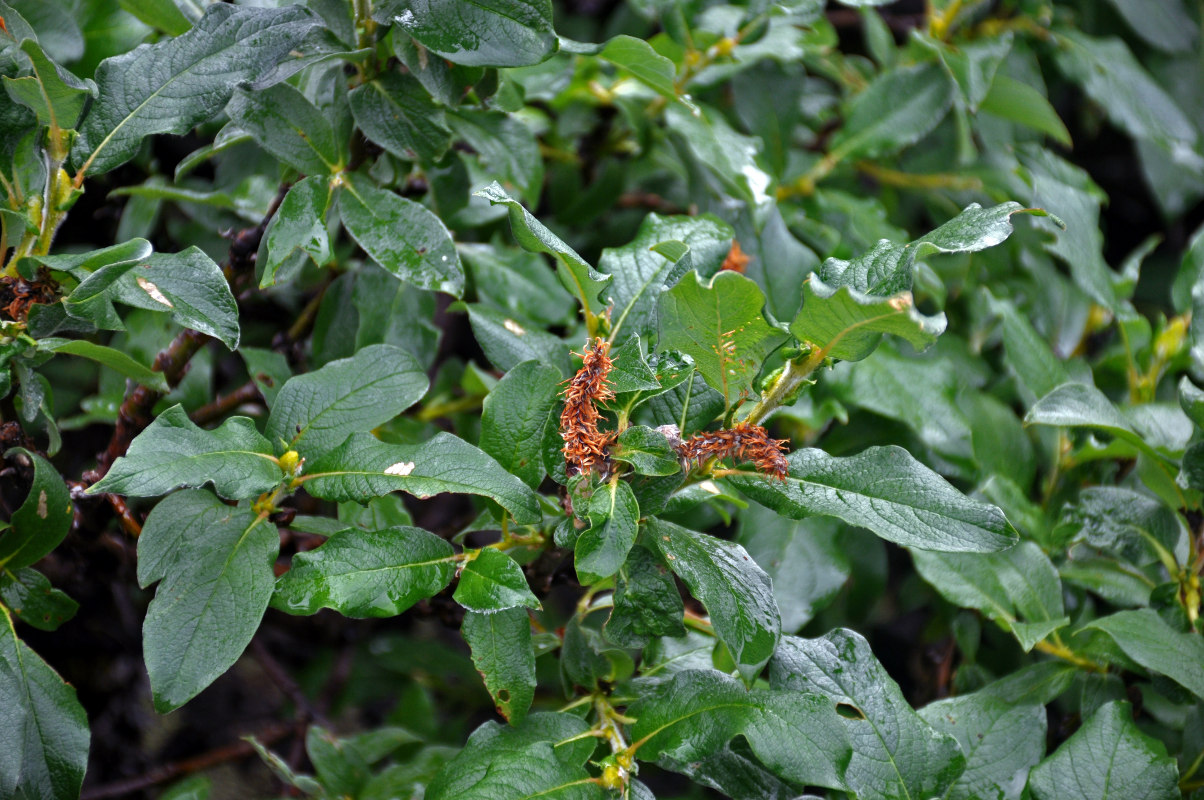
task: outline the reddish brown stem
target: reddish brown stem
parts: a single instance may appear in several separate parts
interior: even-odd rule
[[[254,381],[249,381],[228,394],[200,407],[189,416],[197,424],[203,426],[220,419],[243,404],[263,401],[260,391]]]
[[[181,776],[204,770],[226,762],[242,759],[255,752],[250,743],[241,740],[193,757],[158,767],[138,777],[99,786],[85,791],[80,800],[103,800],[107,798],[124,797]],[[293,732],[294,726],[290,723],[276,722],[254,733],[255,738],[265,746],[275,743]]]

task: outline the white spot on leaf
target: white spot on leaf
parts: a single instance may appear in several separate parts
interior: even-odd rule
[[[46,519],[48,515],[47,502],[47,495],[44,489],[39,494],[36,510],[37,516],[42,519]]]
[[[407,476],[411,473],[415,466],[415,462],[397,462],[386,468],[383,472],[388,475]]]
[[[910,307],[913,303],[913,299],[910,292],[904,292],[889,299],[888,303],[895,311],[903,311]]]
[[[504,327],[509,331],[517,336],[523,336],[526,332],[524,328],[512,319],[507,318],[504,322]]]
[[[154,283],[141,276],[136,279],[138,284],[153,300],[170,308],[174,307],[172,303],[168,300]]]
[[[721,491],[717,485],[711,480],[707,480],[700,483],[698,487],[711,494],[716,495],[721,494]]]

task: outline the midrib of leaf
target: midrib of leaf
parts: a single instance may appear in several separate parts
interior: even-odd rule
[[[13,642],[13,650],[23,679],[21,683],[27,707],[33,710],[34,704],[32,694],[29,688],[28,674],[22,654],[20,645],[10,611],[4,604],[0,602],[0,610],[3,614],[8,633]],[[45,754],[46,740],[43,734],[38,714],[34,713],[29,715],[32,719],[37,732],[38,741],[41,743],[43,755]]]
[[[692,397],[692,389],[696,374],[696,370],[692,370],[686,382],[686,392],[681,414],[679,429],[679,434],[684,435],[689,408]]]
[[[378,384],[396,377],[400,373],[392,373],[373,380],[338,398],[332,403],[312,417],[308,423],[292,438],[291,445],[295,446],[311,429],[315,429],[317,423],[322,417],[331,413],[335,410],[335,405],[373,387]],[[317,430],[331,430],[328,428],[317,428]]]
[[[242,533],[222,565],[222,569],[210,584],[213,590],[209,592],[199,614],[196,619],[202,618],[208,611],[217,592],[216,587],[225,577],[227,572],[235,557],[241,550],[248,536],[260,523],[268,519],[268,515],[260,513]],[[197,639],[196,635],[192,636],[186,646],[185,651],[186,656],[190,653]]]
[[[222,54],[235,47],[232,45],[215,52],[204,55],[199,59],[189,64],[182,70],[175,73],[136,107],[132,110],[104,137],[81,167],[76,177],[76,181],[80,181],[96,158],[110,142],[117,133],[145,107],[175,82],[182,77],[189,74],[205,61]]]
[[[45,87],[44,81],[34,58],[30,57],[29,61],[41,95],[47,106],[50,122],[49,126],[51,136],[57,137],[61,129],[57,121],[57,116],[52,102]]]
[[[722,382],[725,405],[730,406],[731,401],[729,396],[726,363],[726,352],[723,347],[722,328],[723,327],[719,293],[715,291],[715,304],[716,316],[717,354],[719,359],[720,373]]]
[[[596,782],[594,778],[584,778],[565,783],[533,794],[524,795],[520,800],[529,800],[533,798],[543,797],[577,785]]]
[[[673,663],[686,659],[692,655],[703,650],[712,649],[705,646],[702,646],[686,651],[678,655],[676,655],[648,669],[641,669],[641,675],[645,676],[654,674],[666,668]]]
[[[844,329],[824,347],[821,348],[821,352],[825,355],[833,349],[851,332],[862,327],[887,319],[898,316],[906,312],[900,311],[894,311],[889,313],[885,313],[878,316],[856,322]]]
[[[703,713],[729,708],[736,709],[741,709],[753,706],[752,702],[746,703],[727,702],[697,709],[681,716],[677,717],[649,733],[630,745],[629,751],[633,753],[649,740],[665,730],[686,720]]]
[[[641,283],[638,290],[623,310],[617,321],[613,326],[608,340],[612,342],[616,341],[617,334],[631,310],[639,299],[643,296],[647,289],[652,283],[654,278],[658,275],[663,267],[656,269],[648,279]]]
[[[360,575],[378,572],[393,571],[397,571],[435,565],[442,563],[449,563],[462,560],[463,556],[460,554],[451,554],[453,555],[441,558],[422,562],[411,562],[403,564],[359,569],[352,572],[337,573],[337,577],[345,577],[351,575]]]

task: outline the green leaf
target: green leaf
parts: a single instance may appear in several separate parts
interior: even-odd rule
[[[20,447],[14,447],[5,454],[7,458],[21,461],[33,467],[33,480],[28,493],[18,508],[12,513],[11,524],[7,531],[0,532],[0,565],[10,572],[33,564],[52,551],[65,538],[71,527],[74,511],[67,486],[52,465],[43,457]]]
[[[1062,46],[1056,51],[1056,61],[1060,70],[1094,100],[1114,124],[1134,138],[1152,143],[1171,156],[1174,163],[1199,173],[1204,161],[1195,149],[1199,138],[1199,131],[1177,103],[1142,66],[1123,42],[1116,38],[1097,39],[1073,30],[1063,30],[1058,34]]]
[[[326,175],[342,168],[341,147],[333,127],[324,114],[297,89],[286,83],[280,83],[265,89],[253,92],[240,88],[235,91],[226,111],[233,125],[252,136],[258,145],[281,161],[304,175]]]
[[[716,634],[731,652],[746,679],[751,679],[772,655],[780,637],[780,617],[773,595],[770,579],[741,546],[692,531],[662,520],[651,518],[646,523],[646,531],[672,569],[707,610]]]
[[[1179,0],[1151,5],[1135,0],[1110,0],[1112,4],[1132,29],[1148,43],[1165,51],[1182,53],[1191,49],[1198,39],[1199,33],[1194,21]]]
[[[428,788],[424,796],[428,800],[496,800],[503,798],[518,800],[535,800],[539,798],[551,798],[555,800],[602,800],[606,795],[582,766],[563,762],[550,742],[538,741],[519,748],[500,749],[495,753],[476,753],[472,761],[463,764],[458,758],[450,762]]]
[[[1071,382],[1056,387],[1034,404],[1025,417],[1024,423],[1062,427],[1083,427],[1102,431],[1134,446],[1158,460],[1165,461],[1167,457],[1150,445],[1146,437],[1137,432],[1130,421],[1100,390],[1090,384]]]
[[[544,259],[538,255],[515,248],[480,244],[458,244],[461,256],[471,274],[481,301],[514,318],[551,326],[570,324],[577,315],[573,299],[561,285],[555,272],[549,270]]]
[[[204,430],[192,423],[182,406],[176,404],[158,416],[130,445],[125,456],[118,458],[103,479],[88,489],[90,495],[105,492],[141,497],[162,495],[178,487],[200,487],[211,482],[219,495],[233,499],[254,497],[280,484],[284,476],[274,457],[271,443],[259,433],[253,421],[244,417],[231,417],[213,431]]]
[[[459,108],[449,113],[445,119],[456,139],[463,139],[478,154],[485,167],[504,182],[517,188],[522,196],[533,204],[538,201],[543,181],[544,165],[538,142],[530,126],[519,117],[499,111],[486,111],[468,108]]]
[[[20,48],[32,65],[32,75],[16,79],[4,76],[5,88],[12,99],[34,110],[40,125],[47,126],[54,132],[73,129],[91,98],[96,95],[96,85],[91,81],[81,80],[49,59],[37,42],[31,39],[21,41]]]
[[[562,375],[573,375],[573,370],[567,345],[557,337],[539,328],[526,325],[493,308],[480,304],[471,304],[465,306],[476,339],[489,360],[497,369],[509,371],[525,361],[534,360],[556,368]]]
[[[888,297],[868,295],[846,286],[829,287],[814,273],[804,285],[804,307],[790,326],[790,330],[800,341],[809,342],[831,357],[851,361],[863,360],[876,348],[885,333],[905,339],[917,350],[925,350],[944,332],[946,325],[944,313],[928,316],[917,311],[910,290]]]
[[[584,585],[592,584],[615,574],[624,562],[636,539],[640,514],[639,506],[629,484],[616,475],[595,490],[589,502],[588,511],[591,527],[580,533],[575,546],[575,566],[579,581]]]
[[[553,29],[552,0],[482,0],[467,4],[454,0],[411,0],[393,17],[392,22],[428,49],[454,63],[470,66],[501,67],[524,66],[539,63],[557,50],[557,38]]]
[[[619,435],[616,446],[612,448],[611,458],[630,464],[636,474],[659,476],[677,474],[681,469],[677,454],[664,435],[646,426],[630,426]]]
[[[1035,543],[1026,541],[1002,553],[972,554],[938,553],[915,549],[912,553],[918,573],[948,600],[959,606],[977,609],[1017,636],[1026,653],[1056,628],[1069,624],[1069,618],[1064,615],[1061,584],[1057,572],[1047,556]],[[1021,617],[1026,624],[1017,625]]]
[[[851,570],[850,559],[839,546],[842,528],[835,519],[814,517],[796,521],[787,519],[767,508],[754,504],[741,513],[738,541],[770,577],[784,632],[795,633],[833,599],[849,577]]]
[[[1174,760],[1168,757],[1163,743],[1141,732],[1133,722],[1131,708],[1127,702],[1109,702],[1094,713],[1082,727],[1030,773],[1029,788],[1038,800],[1156,800],[1178,796],[1178,772]]]
[[[1002,74],[996,74],[986,95],[980,105],[980,110],[1009,121],[1017,123],[1047,135],[1067,148],[1073,147],[1071,137],[1065,125],[1046,97],[1041,92],[1025,83]]]
[[[770,664],[770,685],[777,688],[821,694],[845,708],[841,718],[854,749],[843,778],[851,793],[861,799],[933,797],[944,793],[960,775],[967,761],[953,737],[936,731],[911,709],[899,688],[872,653],[865,639],[853,631],[838,629],[816,639],[785,637]]]
[[[449,232],[440,219],[425,207],[362,179],[351,176],[339,198],[339,210],[347,231],[374,261],[395,277],[420,288],[444,292],[458,298],[463,294],[464,275],[459,255]]]
[[[815,694],[766,690],[748,691],[732,678],[715,671],[686,670],[656,687],[655,691],[632,705],[628,712],[637,719],[631,730],[631,738],[641,760],[658,760],[684,765],[716,752],[734,736],[743,734],[758,757],[775,773],[801,784],[843,788],[841,774],[850,757],[849,743],[833,705]]]
[[[333,254],[326,221],[333,195],[329,180],[326,176],[315,175],[303,179],[291,186],[265,232],[267,258],[260,283],[260,289],[276,284],[277,271],[299,251],[309,256],[320,267],[331,261]]]
[[[884,239],[879,241],[872,250],[851,261],[829,258],[821,266],[817,276],[830,288],[847,286],[861,293],[883,297],[889,297],[911,289],[915,262],[931,254],[977,252],[997,245],[1009,238],[1013,231],[1011,217],[1019,213],[1046,215],[1041,209],[1027,209],[1014,202],[1008,202],[989,208],[983,208],[975,203],[970,204],[960,214],[924,236],[902,246]]]
[[[5,699],[0,705],[0,796],[16,798],[47,798],[51,800],[68,800],[79,796],[87,764],[90,736],[86,713],[77,700],[75,690],[17,637],[12,617],[7,608],[0,606],[0,696]]]
[[[99,96],[81,128],[71,156],[82,172],[94,175],[110,171],[134,157],[144,136],[161,133],[182,134],[223,109],[238,83],[261,75],[288,57],[315,25],[315,19],[299,6],[272,9],[213,4],[191,30],[182,35],[105,60],[96,71]]]
[[[429,93],[414,77],[393,72],[386,72],[352,90],[349,95],[351,109],[357,124],[366,137],[400,158],[427,163],[439,160],[451,144],[451,133],[447,126],[443,110],[434,103]]]
[[[531,642],[531,621],[525,608],[510,608],[490,613],[467,611],[460,630],[471,651],[473,661],[481,675],[499,713],[513,724],[522,724],[533,699],[536,685],[535,658]]]
[[[429,383],[425,370],[409,352],[395,346],[382,344],[364,347],[350,357],[329,362],[316,371],[291,378],[284,385],[275,399],[265,432],[271,440],[285,442],[307,459],[318,459],[344,442],[351,434],[375,428],[405,411],[426,393]]]
[[[845,115],[845,122],[832,142],[832,153],[846,159],[853,157],[872,157],[895,152],[917,142],[935,128],[948,112],[953,99],[951,83],[937,64],[929,63],[893,69],[883,73],[852,101]],[[909,98],[906,103],[897,102],[900,97]]]
[[[686,632],[682,621],[684,606],[672,574],[658,557],[640,544],[632,548],[627,559],[616,575],[612,610],[604,628],[606,639],[624,647],[645,647],[650,637],[660,636],[677,637],[684,636]]]
[[[39,349],[51,352],[79,356],[99,363],[153,390],[163,393],[170,391],[163,372],[153,370],[136,361],[124,352],[83,340],[72,340],[57,338],[43,338],[38,341]]]
[[[520,246],[529,251],[551,255],[557,261],[557,270],[562,284],[581,304],[587,320],[598,317],[609,303],[601,300],[599,296],[612,280],[611,276],[598,273],[572,249],[528,212],[518,201],[513,199],[496,181],[474,194],[484,198],[494,205],[502,204],[507,207],[513,233]]]
[[[521,607],[538,609],[542,606],[531,592],[521,567],[509,556],[494,548],[486,548],[478,551],[476,557],[464,564],[459,576],[459,582],[453,596],[458,603],[470,611],[490,613],[510,608]]]
[[[1198,635],[1179,632],[1166,623],[1154,609],[1147,608],[1115,613],[1089,622],[1084,628],[1100,630],[1109,635],[1126,655],[1148,670],[1165,675],[1200,697],[1204,697],[1204,644]]]
[[[604,249],[598,267],[613,278],[607,296],[613,303],[610,341],[617,343],[634,334],[647,341],[655,337],[657,330],[657,301],[662,292],[673,286],[692,268],[702,277],[710,277],[718,271],[730,249],[734,233],[729,225],[710,215],[691,217],[679,216],[665,217],[652,213],[643,220],[634,240],[625,246]],[[669,254],[661,245],[670,242],[687,248]]]
[[[740,399],[756,395],[755,379],[765,358],[787,339],[787,335],[769,324],[764,317],[765,296],[753,281],[733,271],[722,271],[705,283],[696,272],[686,276],[671,289],[660,296],[659,309],[660,347],[677,350],[693,358],[697,368],[709,385],[723,395],[728,406]]]
[[[339,796],[358,796],[371,773],[368,763],[347,740],[338,739],[329,731],[317,725],[311,725],[305,737],[306,753],[314,767],[324,789]]]
[[[140,574],[144,550],[154,567],[144,573],[151,581],[163,579],[148,610],[143,630],[144,653],[156,710],[166,714],[187,702],[233,665],[256,632],[272,595],[275,579],[272,567],[279,549],[279,535],[275,527],[247,507],[229,507],[207,492],[177,492],[160,503],[148,517],[139,540]]]
[[[507,372],[484,400],[481,415],[480,449],[495,459],[508,472],[518,477],[533,489],[537,489],[545,474],[541,456],[542,441],[557,401],[561,376],[557,370],[533,360],[520,363]]]
[[[186,17],[173,0],[119,0],[120,7],[130,13],[140,21],[153,28],[174,37],[182,35],[192,27],[192,22]]]
[[[1070,381],[1070,375],[1066,365],[1055,355],[1049,344],[1017,309],[1013,303],[989,297],[988,302],[992,312],[1000,319],[1003,342],[1007,353],[1007,366],[1036,399],[1050,392],[1059,385]]]
[[[112,298],[127,305],[158,312],[167,312],[179,324],[217,338],[231,350],[238,348],[240,336],[237,304],[220,267],[199,248],[194,246],[178,253],[154,253],[115,281]]]
[[[1060,158],[1049,149],[1024,148],[1018,152],[1020,162],[1027,170],[1032,189],[1032,203],[1048,209],[1065,223],[1060,225],[1052,218],[1036,223],[1050,235],[1044,246],[1046,250],[1065,262],[1075,283],[1096,302],[1108,308],[1116,306],[1116,292],[1113,286],[1113,274],[1102,254],[1103,238],[1100,228],[1100,210],[1103,194],[1085,171]]]
[[[944,796],[948,800],[975,800],[986,797],[1002,800],[1020,800],[1031,768],[1039,762],[1044,754],[1047,728],[1045,708],[1034,702],[1012,704],[983,691],[933,702],[919,711],[920,716],[937,731],[954,736],[966,757],[966,768]]]
[[[278,579],[271,606],[292,614],[313,614],[323,608],[331,608],[348,617],[357,618],[388,617],[398,615],[420,600],[435,595],[449,584],[456,570],[454,549],[447,541],[424,530],[407,526],[398,526],[379,530],[347,529],[334,534],[320,547],[294,555],[289,571]]]
[[[537,524],[541,516],[537,496],[515,476],[509,474],[493,459],[475,447],[450,434],[440,433],[419,445],[397,445],[384,443],[367,434],[353,434],[343,445],[312,463],[302,479],[308,493],[318,498],[340,502],[350,500],[362,501],[400,489],[421,498],[445,492],[454,492],[482,495],[495,500],[513,515],[517,524]]]
[[[1175,510],[1147,494],[1116,486],[1097,486],[1084,488],[1078,495],[1078,502],[1065,508],[1057,530],[1057,539],[1068,542],[1082,539],[1089,547],[1110,553],[1142,568],[1181,551],[1185,555],[1187,535]]]
[[[647,41],[623,34],[610,39],[597,55],[630,73],[638,80],[670,100],[678,99],[675,83],[676,71],[673,61],[658,53]]]
[[[244,346],[239,349],[239,353],[244,359],[247,371],[270,407],[274,405],[275,399],[281,388],[291,376],[291,372],[287,357],[277,351]]]
[[[63,592],[52,587],[49,581],[42,573],[30,568],[13,569],[6,566],[0,574],[0,602],[21,621],[40,630],[52,631],[73,617],[79,604]]]
[[[991,552],[1006,549],[1017,542],[1017,534],[998,508],[964,496],[943,479],[899,447],[871,447],[856,456],[838,458],[817,449],[796,450],[786,457],[790,464],[790,476],[782,483],[750,470],[738,470],[727,479],[743,493],[783,515],[797,520],[819,513],[834,516],[850,524],[865,527],[884,539],[911,547],[948,552]]]

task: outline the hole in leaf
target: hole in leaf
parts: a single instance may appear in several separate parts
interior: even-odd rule
[[[510,700],[510,694],[508,690],[504,688],[498,691],[498,700],[502,703],[508,703]]]
[[[852,704],[844,703],[837,703],[836,710],[839,715],[848,719],[861,720],[865,720],[866,716],[861,710]]]

